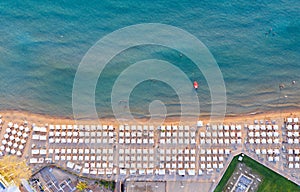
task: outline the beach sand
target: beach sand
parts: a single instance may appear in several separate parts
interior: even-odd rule
[[[0,115],[2,115],[2,118],[5,124],[11,121],[15,123],[20,123],[27,119],[29,124],[35,123],[37,125],[41,126],[47,124],[72,124],[70,125],[79,124],[87,125],[98,124],[116,125],[115,126],[122,124],[130,124],[128,125],[137,124],[148,124],[154,125],[161,124],[175,124],[190,125],[194,125],[197,123],[188,118],[182,120],[178,117],[169,117],[164,120],[158,119],[157,120],[153,119],[150,123],[147,121],[150,119],[136,119],[136,121],[132,121],[121,120],[119,121],[113,118],[108,118],[96,120],[82,120],[76,121],[71,118],[58,117],[46,115],[30,113],[31,112],[7,110],[5,111],[0,111]],[[281,121],[288,117],[300,117],[300,110],[292,110],[294,111],[276,112],[267,112],[256,114],[244,114],[233,116],[227,116],[223,119],[215,120],[211,123],[219,123],[230,124],[241,123],[239,124],[246,123],[253,123],[254,120],[277,120]],[[201,120],[205,123],[210,123],[210,118],[206,116],[202,117],[200,115],[199,120]]]

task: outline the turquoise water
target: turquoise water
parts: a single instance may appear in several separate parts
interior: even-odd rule
[[[223,74],[227,92],[227,114],[233,114],[300,108],[300,53],[300,2],[290,0],[258,1],[222,1],[218,0],[202,1],[132,1],[87,1],[62,1],[58,2],[46,1],[10,1],[0,2],[0,77],[1,81],[0,90],[0,108],[22,110],[38,113],[62,116],[72,116],[72,92],[73,80],[78,66],[82,58],[89,48],[103,36],[120,28],[139,23],[160,23],[172,25],[184,29],[197,37],[207,46],[214,56]],[[200,72],[195,71],[195,66],[185,57],[180,58],[176,51],[156,46],[144,46],[130,49],[113,59],[99,79],[96,92],[97,109],[101,117],[111,116],[110,94],[112,85],[120,72],[132,63],[144,59],[155,58],[169,61],[180,67],[192,80],[196,79],[201,83],[198,93],[202,113],[210,111],[210,99],[209,90],[204,77]],[[160,100],[166,104],[169,115],[178,115],[180,110],[178,97],[172,88],[163,83],[155,81],[147,81],[134,89],[130,99],[130,106],[132,113],[140,117],[149,114],[148,105],[154,100]],[[278,87],[279,83],[285,83],[285,88],[280,92]],[[293,79],[297,81],[295,85],[290,84]],[[271,34],[264,35],[271,29]]]

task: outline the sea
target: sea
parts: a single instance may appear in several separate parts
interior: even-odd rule
[[[222,73],[226,88],[226,115],[233,115],[299,109],[300,105],[300,1],[294,0],[254,0],[250,1],[226,0],[187,0],[153,1],[125,0],[121,1],[109,0],[93,1],[71,0],[51,1],[16,0],[14,1],[0,1],[0,110],[14,110],[65,117],[72,117],[72,92],[75,75],[78,67],[87,51],[99,40],[105,36],[119,29],[136,24],[159,23],[177,27],[197,37],[209,50],[215,59]],[[211,110],[211,99],[210,90],[205,77],[188,58],[178,56],[178,51],[165,47],[145,45],[131,48],[113,58],[99,77],[95,92],[95,103],[99,117],[114,117],[111,101],[111,94],[114,83],[122,71],[134,62],[147,58],[165,60],[179,67],[190,79],[192,83],[195,79],[199,84],[197,94],[200,104],[202,114],[208,114]],[[165,82],[151,80],[140,83],[132,90],[129,101],[130,110],[134,117],[149,117],[149,105],[154,101],[160,101],[165,105],[168,117],[180,115],[181,105],[180,99],[172,87]]]

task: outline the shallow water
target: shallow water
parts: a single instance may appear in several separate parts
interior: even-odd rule
[[[0,90],[0,109],[14,109],[61,116],[72,116],[72,94],[73,80],[78,66],[82,58],[90,47],[106,34],[123,27],[134,24],[156,22],[172,25],[183,29],[194,35],[206,45],[214,56],[223,74],[226,86],[227,96],[227,114],[233,114],[299,108],[300,100],[299,94],[300,82],[292,85],[291,80],[298,81],[300,76],[300,18],[299,14],[300,2],[291,0],[273,1],[215,1],[182,1],[160,2],[150,1],[146,2],[132,1],[106,1],[85,3],[76,1],[68,1],[61,3],[29,1],[0,2],[0,9],[0,77],[1,81]],[[201,84],[198,93],[202,113],[210,112],[210,92],[204,77],[186,57],[179,57],[176,51],[156,46],[143,46],[128,50],[113,59],[99,79],[96,92],[96,104],[100,116],[105,117],[112,115],[110,100],[111,87],[120,72],[133,63],[140,60],[152,58],[166,60],[177,66],[189,76],[192,81],[196,79]],[[154,100],[160,100],[165,103],[169,115],[178,115],[180,111],[179,99],[171,87],[161,82],[155,81],[148,81],[141,84],[134,89],[129,100],[132,113],[139,117],[147,116],[149,104]],[[284,83],[285,87],[281,92],[278,87],[280,83]],[[271,29],[271,33],[265,35]]]

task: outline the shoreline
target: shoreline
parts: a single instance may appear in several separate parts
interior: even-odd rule
[[[148,122],[149,118],[143,118],[135,119],[135,121],[129,120],[118,120],[114,118],[103,118],[94,120],[90,119],[84,119],[75,121],[73,118],[68,117],[45,115],[47,114],[40,114],[32,113],[27,111],[9,110],[0,110],[0,115],[2,115],[2,119],[7,122],[10,121],[16,122],[20,122],[26,120],[30,123],[34,123],[38,125],[47,124],[109,124],[113,125],[126,124],[154,124],[152,125],[161,124],[183,124],[183,123],[195,125],[198,122],[191,121],[191,118],[187,117],[180,121],[180,117],[176,116],[168,117],[162,121],[161,119],[151,119],[151,122]],[[214,123],[224,123],[229,124],[240,123],[244,123],[249,122],[255,120],[278,120],[286,118],[291,116],[293,117],[300,116],[300,109],[298,110],[290,110],[278,112],[262,112],[252,113],[233,115],[230,114],[225,116],[224,120],[220,119],[220,120],[217,119],[210,122]],[[200,115],[198,119],[204,121],[202,122],[207,123],[211,120],[209,116],[202,116]]]

